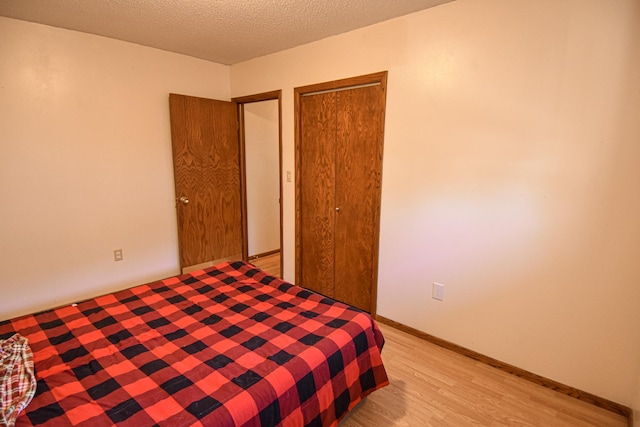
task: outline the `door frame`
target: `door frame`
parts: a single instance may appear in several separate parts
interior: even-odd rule
[[[282,170],[283,172],[282,157],[282,89],[268,92],[245,96],[232,98],[233,102],[237,103],[238,109],[238,125],[240,152],[241,208],[242,215],[243,239],[242,255],[244,260],[248,262],[248,224],[247,201],[246,157],[245,130],[245,125],[244,104],[274,100],[278,100],[278,140],[279,152],[278,156],[279,184],[280,231],[279,229],[280,241],[280,277],[284,277],[283,262],[284,258],[283,235],[283,189]]]
[[[301,117],[301,97],[320,92],[329,92],[352,89],[364,86],[381,85],[386,96],[388,71],[383,71],[375,73],[337,80],[294,88],[294,117],[295,155],[295,283],[301,285],[301,264],[302,256],[301,233],[301,146],[302,140]],[[377,206],[374,207],[375,219],[379,226],[374,230],[373,265],[370,314],[375,315],[377,307],[378,265],[379,257],[379,244],[381,197],[381,185],[378,189]]]

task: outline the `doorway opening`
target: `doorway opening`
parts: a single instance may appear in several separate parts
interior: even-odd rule
[[[283,277],[282,196],[282,160],[281,125],[281,90],[232,99],[238,106],[240,145],[240,159],[242,198],[243,258],[276,277]]]

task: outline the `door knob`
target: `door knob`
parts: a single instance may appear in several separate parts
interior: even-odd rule
[[[186,205],[187,204],[189,203],[189,199],[187,197],[183,196],[179,198],[179,202],[180,202]]]
[[[335,210],[337,212],[341,211],[340,210],[340,207],[336,207]]]

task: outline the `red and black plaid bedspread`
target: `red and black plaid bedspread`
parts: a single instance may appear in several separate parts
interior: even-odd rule
[[[0,323],[0,340],[17,332],[28,338],[33,351],[38,382],[36,395],[15,425],[72,426],[191,426],[335,426],[340,418],[367,394],[389,383],[380,356],[383,339],[379,329],[368,314],[274,278],[246,263],[238,262],[219,266],[133,288],[65,307]]]

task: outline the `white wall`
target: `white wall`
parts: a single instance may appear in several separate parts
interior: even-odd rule
[[[0,17],[0,228],[0,319],[54,306],[179,273],[168,99],[170,92],[229,100],[229,67],[201,60],[100,37]],[[113,262],[113,249],[123,248],[124,261]]]
[[[383,178],[378,299],[379,314],[492,357],[631,407],[640,361],[640,143],[640,4],[635,0],[461,0],[311,44],[231,66],[232,97],[282,88],[284,171],[294,169],[293,87],[380,71],[389,70]],[[286,279],[294,279],[294,184],[284,183]],[[430,298],[433,281],[446,284],[444,303]]]
[[[280,249],[280,223],[279,136],[279,113],[278,100],[269,100],[244,104],[245,146],[246,162],[248,256],[253,256]]]

